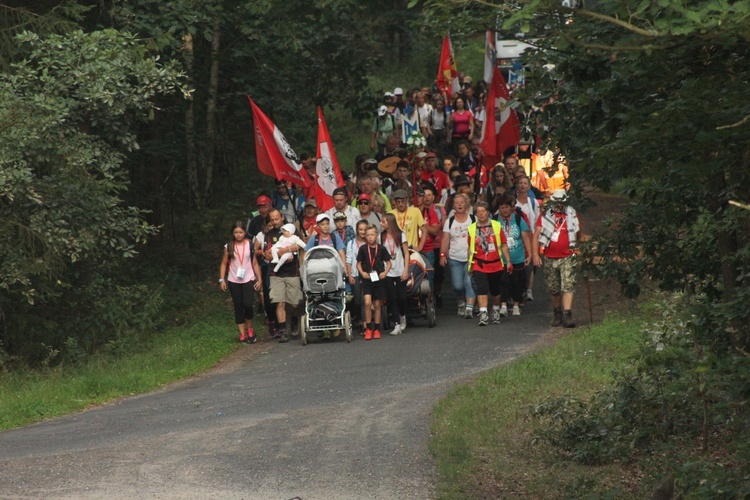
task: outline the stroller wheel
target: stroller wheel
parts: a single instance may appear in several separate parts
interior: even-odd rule
[[[431,329],[436,326],[436,309],[434,301],[430,301],[427,305],[427,312],[428,325]]]
[[[350,312],[347,311],[344,316],[344,328],[346,339],[348,343],[352,342],[353,338],[352,328],[351,321]]]
[[[299,318],[299,328],[300,336],[302,343],[303,346],[307,345],[307,317],[308,316],[304,315]]]

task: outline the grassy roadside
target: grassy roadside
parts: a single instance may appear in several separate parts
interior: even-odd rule
[[[628,472],[616,465],[596,467],[584,466],[562,460],[548,446],[532,446],[534,434],[532,426],[526,416],[528,408],[543,401],[546,397],[568,393],[584,400],[611,381],[611,374],[637,350],[642,334],[642,323],[631,318],[611,317],[596,326],[574,331],[550,347],[483,374],[467,385],[457,388],[445,397],[433,411],[431,451],[436,458],[441,478],[437,491],[441,498],[497,498],[523,496],[534,498],[555,498],[588,494],[596,490],[604,492],[628,489]]]
[[[235,338],[235,330],[231,324],[230,312],[221,301],[215,300],[206,304],[201,318],[186,325],[169,327],[148,339],[132,339],[116,353],[95,355],[79,365],[63,364],[47,370],[23,370],[0,374],[0,431],[63,415],[124,396],[147,392],[171,382],[206,370],[239,347]]]

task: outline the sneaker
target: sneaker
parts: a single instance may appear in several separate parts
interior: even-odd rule
[[[279,343],[286,343],[290,341],[289,337],[285,332],[283,335],[282,333],[279,339]]]
[[[507,305],[502,305],[500,309],[499,310],[499,315],[502,317],[507,317],[508,315],[508,310]]]
[[[493,324],[498,324],[500,323],[501,315],[501,309],[493,309],[491,315],[491,319]]]
[[[534,300],[532,291],[531,289],[527,289],[526,292],[526,300],[529,301],[529,302]]]
[[[458,306],[458,311],[457,313],[459,317],[464,317],[464,314],[466,307],[465,303],[459,303]]]
[[[473,317],[473,308],[469,306],[468,305],[465,309],[463,318],[464,317],[466,319],[472,319]]]
[[[242,343],[246,342],[247,338],[245,332],[243,332],[239,334],[239,339],[238,341]]]
[[[518,305],[514,305],[513,309],[512,310],[512,316],[520,316],[521,314],[520,308]]]
[[[246,342],[251,344],[256,342],[257,341],[257,337],[256,337],[252,328],[248,328],[247,331]]]
[[[402,334],[403,332],[407,326],[407,321],[406,316],[400,316],[400,321],[399,325],[401,329]]]
[[[379,339],[381,338],[381,334],[379,329],[375,329],[373,333],[373,339]]]
[[[280,338],[282,335],[281,330],[276,327],[273,327],[271,330],[271,337],[274,338]]]
[[[562,323],[562,312],[561,308],[554,308],[553,311],[553,319],[551,325],[553,327],[560,326]]]
[[[488,325],[489,319],[489,315],[487,311],[480,311],[479,320],[479,326],[484,326]]]
[[[364,337],[365,340],[371,340],[373,335],[373,331],[368,328],[368,329],[365,330]]]
[[[402,331],[400,324],[396,324],[394,328],[389,334],[394,336],[399,335],[403,332]]]

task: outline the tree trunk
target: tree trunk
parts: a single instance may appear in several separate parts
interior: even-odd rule
[[[188,105],[185,115],[185,135],[187,154],[186,158],[189,189],[192,195],[193,201],[196,206],[201,206],[201,191],[199,185],[198,164],[197,159],[195,135],[194,95],[189,98]],[[192,36],[187,34],[183,39],[184,43],[186,72],[188,76],[188,87],[195,89],[195,80],[193,76],[193,72],[194,50]]]
[[[217,139],[216,112],[218,95],[219,75],[219,57],[220,45],[221,23],[218,15],[213,24],[213,36],[211,44],[211,63],[208,93],[206,108],[206,120],[207,120],[205,145],[202,156],[205,175],[205,181],[202,192],[202,200],[205,205],[210,203],[213,173],[216,159]]]

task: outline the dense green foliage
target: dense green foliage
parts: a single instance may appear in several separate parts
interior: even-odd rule
[[[750,390],[747,361],[750,350],[750,230],[747,186],[750,181],[750,104],[746,98],[750,74],[750,3],[718,0],[620,2],[609,0],[586,2],[586,8],[568,10],[555,0],[523,0],[511,3],[430,1],[434,21],[458,24],[470,12],[494,12],[506,33],[519,33],[539,47],[527,53],[528,86],[516,93],[516,106],[530,115],[531,130],[543,137],[543,147],[557,147],[570,161],[572,178],[579,195],[583,186],[618,190],[633,200],[623,216],[612,221],[610,234],[595,238],[585,252],[600,275],[617,280],[628,297],[638,297],[643,279],[649,279],[665,290],[685,294],[676,311],[656,331],[665,338],[664,349],[644,354],[612,387],[588,403],[562,396],[539,405],[534,412],[550,427],[541,435],[585,464],[623,460],[702,435],[704,458],[676,456],[674,462],[658,465],[675,473],[678,491],[684,494],[748,494],[741,486],[748,478],[746,444],[735,448],[725,442],[747,442],[747,406]],[[719,467],[709,467],[709,455],[717,446],[730,457]],[[482,17],[473,17],[465,26],[480,30]]]

